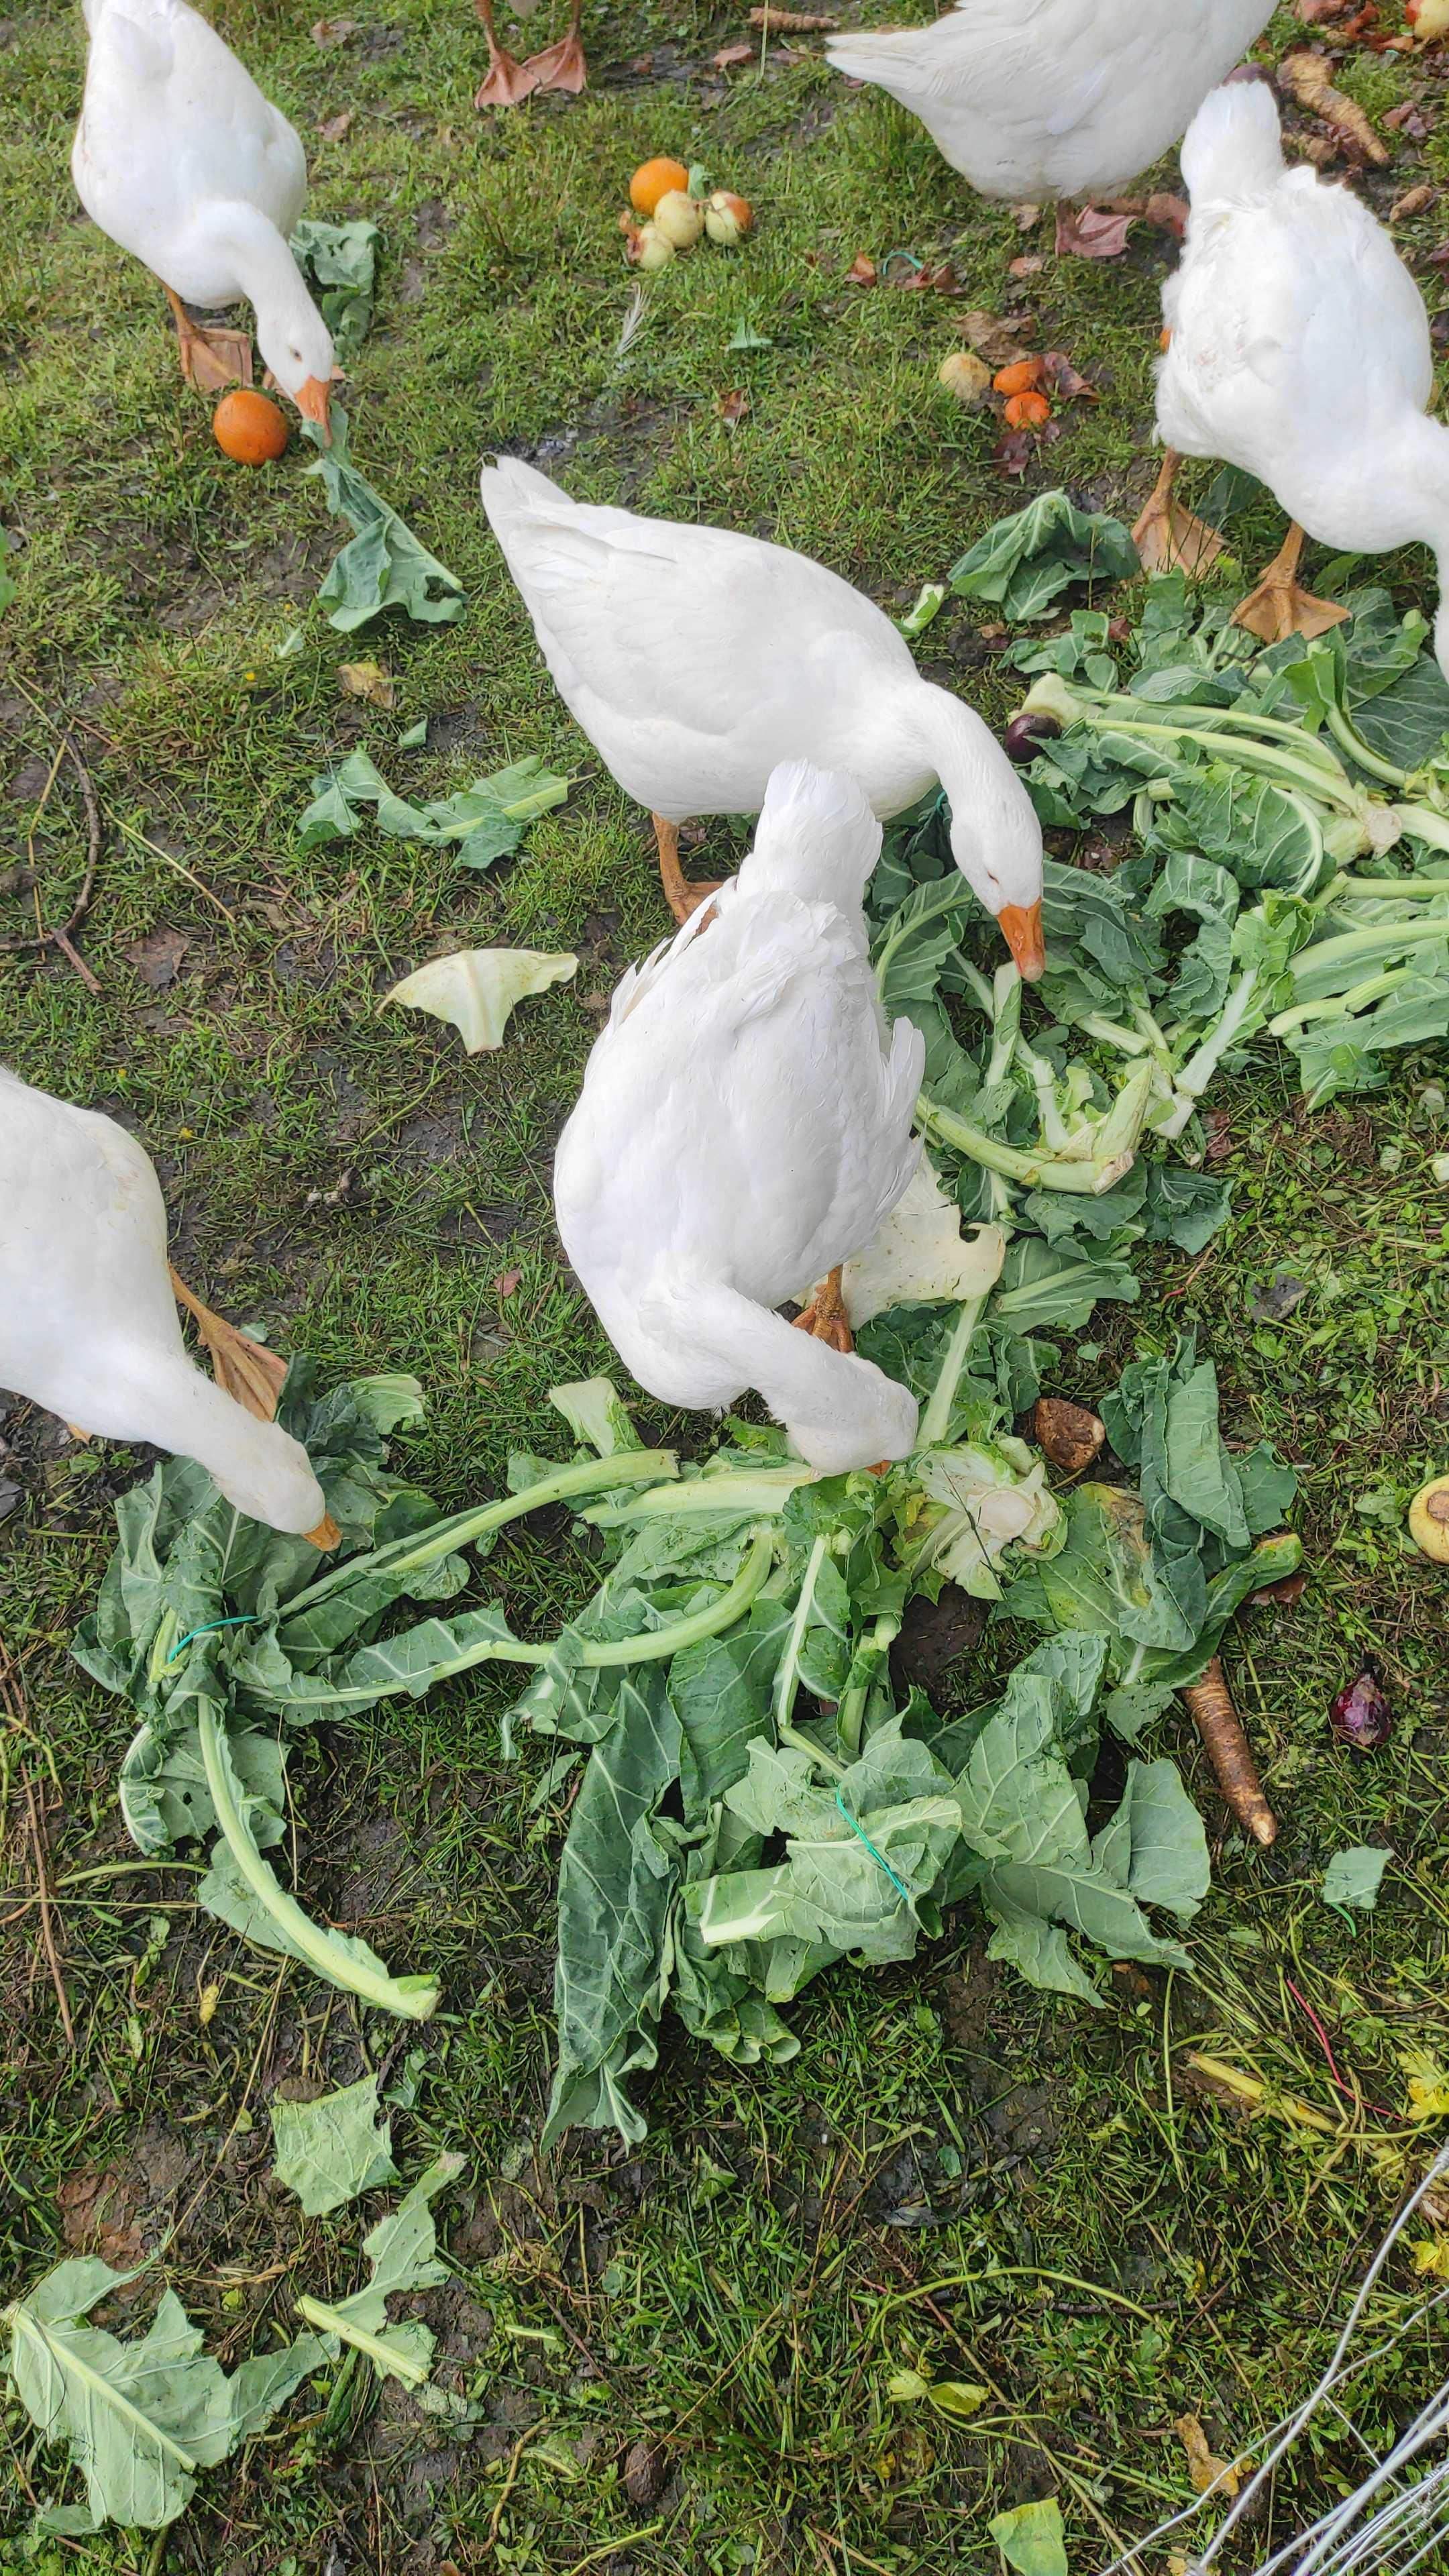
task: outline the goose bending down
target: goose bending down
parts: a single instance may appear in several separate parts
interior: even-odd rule
[[[724,1408],[748,1388],[759,1390],[812,1467],[831,1475],[910,1453],[918,1408],[907,1391],[851,1351],[839,1293],[839,1267],[867,1243],[903,1194],[920,1155],[910,1129],[925,1056],[921,1034],[903,1019],[887,1030],[869,960],[861,894],[880,853],[881,831],[855,779],[792,761],[770,778],[752,850],[715,902],[622,979],[555,1156],[555,1211],[566,1251],[610,1337],[640,1383],[665,1402],[692,1408]],[[830,1274],[826,1292],[794,1327],[773,1311],[806,1280]]]
[[[954,860],[999,926],[1024,977],[1042,973],[1042,833],[1035,811],[1013,767],[983,721],[958,698],[921,678],[908,646],[885,614],[844,580],[805,556],[751,536],[574,502],[538,470],[506,456],[482,471],[482,501],[560,694],[622,789],[652,812],[664,889],[678,920],[714,888],[687,883],[678,866],[678,826],[695,814],[757,814],[777,764],[797,757],[854,774],[878,818],[900,814],[940,781],[951,804]]]
[[[1170,338],[1157,372],[1157,426],[1168,452],[1159,484],[1138,527],[1139,548],[1153,565],[1192,564],[1201,531],[1171,500],[1179,455],[1227,461],[1259,477],[1293,521],[1283,548],[1237,612],[1238,621],[1268,640],[1320,633],[1347,612],[1300,589],[1296,576],[1305,531],[1334,549],[1375,553],[1420,540],[1437,550],[1441,587],[1449,567],[1449,430],[1427,415],[1435,378],[1428,318],[1419,290],[1376,218],[1347,189],[1322,182],[1311,167],[1285,167],[1276,101],[1264,82],[1225,85],[1205,101],[1183,142],[1182,164],[1192,203],[1181,265],[1163,290]],[[1439,661],[1449,674],[1449,611],[1441,602],[1435,637]]]
[[[153,1165],[135,1138],[106,1117],[60,1102],[0,1069],[0,1384],[91,1433],[130,1442],[145,1442],[195,1459],[210,1472],[225,1499],[260,1522],[331,1547],[339,1536],[304,1448],[274,1422],[259,1420],[192,1365],[183,1343],[167,1265],[165,1208]],[[214,1333],[220,1322],[199,1310]]]
[[[153,271],[165,290],[176,324],[182,370],[188,380],[211,389],[250,375],[250,343],[244,332],[202,330],[184,311],[187,302],[209,309],[248,298],[255,308],[259,352],[279,386],[326,437],[334,345],[288,245],[307,196],[306,157],[293,127],[267,100],[233,52],[186,0],[85,0],[89,47],[84,95],[72,151],[72,175],[81,203],[99,228]]]
[[[1009,202],[1058,201],[1058,247],[1082,248],[1060,211],[1062,202],[1116,192],[1152,164],[1181,136],[1196,107],[1269,23],[1274,0],[959,0],[926,27],[833,35],[825,48],[834,69],[884,88],[924,124],[942,154],[980,194]]]

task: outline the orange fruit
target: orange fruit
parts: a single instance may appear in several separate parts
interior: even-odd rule
[[[637,212],[647,217],[653,216],[660,201],[665,195],[675,190],[687,192],[689,181],[688,169],[676,160],[660,156],[647,161],[636,170],[630,182],[629,191],[631,203]]]
[[[1050,402],[1036,391],[1026,390],[1011,396],[1006,400],[1004,416],[1009,428],[1040,427],[1050,418]]]
[[[1043,372],[1044,362],[1040,356],[1030,356],[1002,367],[993,378],[993,390],[1010,398],[1021,395],[1037,387]]]
[[[222,451],[235,462],[253,467],[280,457],[288,442],[288,424],[279,407],[263,394],[248,388],[239,388],[225,394],[213,414],[213,433]]]

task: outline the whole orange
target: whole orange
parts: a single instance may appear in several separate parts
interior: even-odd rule
[[[629,189],[631,203],[636,211],[647,217],[652,217],[662,197],[675,190],[688,192],[689,171],[676,160],[661,156],[647,161],[636,170],[631,179]]]
[[[281,409],[266,396],[246,387],[228,392],[218,404],[213,416],[213,433],[224,454],[237,463],[254,466],[279,458],[288,443],[288,426]]]

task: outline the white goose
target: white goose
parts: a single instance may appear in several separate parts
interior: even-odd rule
[[[884,613],[841,578],[802,555],[746,535],[575,503],[540,471],[507,457],[482,471],[482,503],[529,613],[558,692],[622,788],[652,812],[665,891],[679,920],[713,888],[688,884],[678,868],[678,825],[699,813],[758,813],[776,765],[796,757],[854,774],[878,818],[901,813],[939,781],[950,799],[955,863],[998,923],[1024,977],[1042,973],[1042,834],[1017,773],[983,721],[966,704],[920,677],[908,646]]]
[[[1335,549],[1373,553],[1420,540],[1437,550],[1441,588],[1449,571],[1449,430],[1426,414],[1435,385],[1432,346],[1423,298],[1381,225],[1348,189],[1323,183],[1311,167],[1285,167],[1276,101],[1265,82],[1227,84],[1205,101],[1182,144],[1182,164],[1192,203],[1181,265],[1163,290],[1170,339],[1157,376],[1157,424],[1168,452],[1158,486],[1136,531],[1145,561],[1195,568],[1204,532],[1170,497],[1179,454],[1236,464],[1264,482],[1293,522],[1282,551],[1236,613],[1240,623],[1268,639],[1321,632],[1346,612],[1301,590],[1295,577],[1305,531]],[[1435,640],[1440,663],[1449,674],[1449,611],[1441,602]]]
[[[165,1207],[154,1169],[137,1140],[109,1119],[57,1100],[0,1069],[0,1384],[93,1434],[154,1445],[198,1460],[234,1506],[274,1528],[335,1545],[338,1534],[303,1446],[273,1422],[257,1419],[191,1364],[182,1340],[167,1264]],[[214,1337],[220,1320],[205,1316]]]
[[[555,1157],[555,1209],[564,1246],[610,1337],[641,1384],[668,1404],[716,1409],[758,1389],[813,1467],[831,1475],[910,1453],[918,1417],[914,1398],[851,1350],[839,1290],[839,1266],[867,1243],[901,1197],[919,1158],[910,1131],[925,1045],[908,1021],[886,1029],[869,960],[860,896],[879,855],[881,832],[855,780],[798,761],[778,768],[769,782],[752,852],[706,910],[622,979]],[[832,1274],[798,1330],[772,1311],[806,1280]]]
[[[1158,160],[1179,136],[1208,90],[1221,81],[1272,16],[1273,0],[960,0],[925,27],[834,35],[825,49],[836,70],[884,88],[923,122],[944,157],[983,195],[1009,202],[1067,200],[1115,192]]]
[[[98,228],[151,269],[165,289],[176,323],[183,374],[211,389],[249,374],[249,343],[243,333],[204,331],[186,316],[186,301],[210,309],[248,298],[255,308],[258,346],[277,383],[326,437],[334,345],[288,245],[306,199],[307,175],[302,145],[288,121],[269,103],[235,55],[186,0],[84,0],[90,39],[84,95],[70,164],[77,193]]]

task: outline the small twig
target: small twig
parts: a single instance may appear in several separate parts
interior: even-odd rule
[[[31,831],[28,846],[33,861],[34,831],[48,798],[62,757],[68,757],[79,781],[87,815],[88,855],[81,885],[66,921],[58,927],[43,926],[36,896],[37,928],[35,933],[9,935],[0,940],[0,953],[15,953],[56,944],[97,992],[100,988],[73,949],[73,935],[88,911],[103,845],[102,821],[93,783],[68,733],[62,737]]]
[[[1292,1980],[1284,1978],[1287,1990],[1308,2020],[1318,2039],[1327,2060],[1331,2081],[1338,2091],[1360,2108],[1386,2119],[1398,2121],[1403,2116],[1384,2107],[1365,2100],[1357,2088],[1345,2080],[1339,2071],[1327,2030],[1311,2003]]]
[[[75,2049],[75,2032],[52,1923],[44,1832],[32,1785],[27,1778],[24,1789],[33,1854],[43,1947],[56,1996],[68,2047]]]
[[[839,22],[836,16],[766,5],[750,8],[749,24],[769,32],[777,30],[789,33],[820,32],[832,31],[838,28]]]
[[[484,2545],[486,2550],[492,2550],[496,2545],[502,2515],[518,2479],[523,2456],[530,2443],[552,2429],[547,2421],[540,2421],[526,2428],[515,2444],[509,2457],[502,2486],[491,2513]]]

